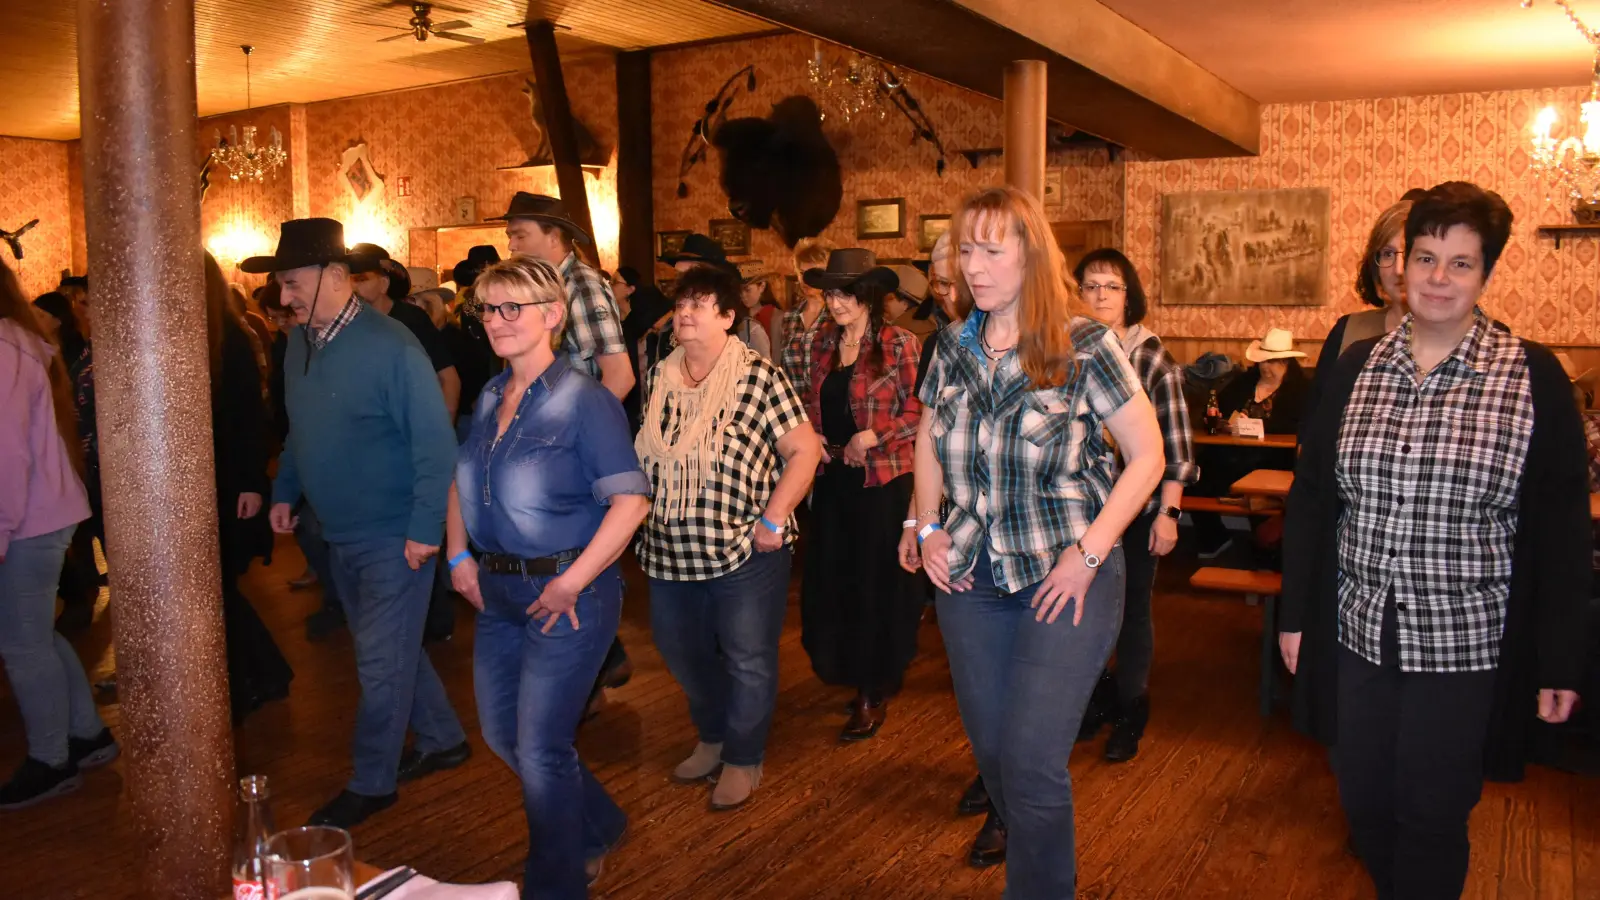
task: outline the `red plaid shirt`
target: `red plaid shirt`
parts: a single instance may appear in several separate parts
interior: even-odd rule
[[[914,335],[899,327],[885,326],[879,336],[883,361],[882,371],[869,375],[859,364],[853,371],[850,384],[850,405],[853,418],[859,430],[871,430],[878,438],[878,445],[866,451],[865,486],[881,486],[901,475],[912,471],[915,439],[923,406],[914,391],[917,378],[920,346]],[[821,433],[821,393],[823,381],[835,367],[839,338],[843,329],[830,319],[820,324],[811,346],[811,377],[806,402],[807,414]]]

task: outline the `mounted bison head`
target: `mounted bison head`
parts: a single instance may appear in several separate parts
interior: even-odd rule
[[[732,119],[718,128],[712,138],[722,157],[721,186],[728,197],[731,214],[756,229],[774,229],[790,248],[801,239],[819,235],[837,214],[843,193],[838,158],[821,129],[821,110],[806,96],[791,96],[775,104],[769,117]]]

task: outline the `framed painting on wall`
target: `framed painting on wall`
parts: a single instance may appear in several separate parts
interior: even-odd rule
[[[686,230],[657,231],[657,257],[671,256],[681,250],[684,241],[691,232]]]
[[[930,252],[933,248],[939,237],[949,229],[951,222],[951,217],[948,213],[938,215],[920,215],[918,222],[918,249],[923,252]]]
[[[1047,208],[1060,205],[1063,200],[1063,170],[1059,168],[1048,168],[1045,172],[1042,202]]]
[[[904,237],[905,232],[905,198],[858,200],[857,212],[856,235],[858,239],[888,239]]]
[[[1204,192],[1165,194],[1162,199],[1161,250],[1161,303],[1177,305],[1260,305],[1319,306],[1327,303],[1330,220],[1329,190],[1323,188]]]
[[[726,256],[747,256],[751,251],[750,227],[744,222],[737,219],[711,219],[708,225],[708,236],[720,243]]]
[[[357,202],[361,203],[370,197],[383,191],[384,180],[370,163],[368,145],[363,141],[347,148],[342,154],[340,168],[343,183]]]

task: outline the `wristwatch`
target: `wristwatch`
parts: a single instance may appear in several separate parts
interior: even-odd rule
[[[1175,520],[1180,520],[1182,513],[1181,508],[1176,506],[1165,506],[1160,509],[1159,514]]]
[[[1091,569],[1097,569],[1102,563],[1101,557],[1089,553],[1079,541],[1074,545],[1080,553],[1086,566]]]

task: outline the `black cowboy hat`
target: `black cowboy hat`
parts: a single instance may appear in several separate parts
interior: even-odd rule
[[[809,286],[825,290],[844,290],[861,281],[868,280],[878,281],[891,291],[899,287],[899,276],[890,268],[877,265],[875,254],[869,250],[858,248],[847,248],[831,251],[826,267],[808,269],[803,274],[803,282]]]
[[[274,255],[250,257],[240,262],[238,268],[243,272],[257,274],[280,272],[332,263],[343,263],[358,268],[360,264],[345,247],[342,223],[330,218],[307,218],[286,221],[281,225],[279,241]]]
[[[452,276],[459,289],[471,286],[481,272],[489,266],[501,261],[499,253],[493,245],[478,245],[469,249],[467,258],[457,263],[452,270]]]
[[[588,233],[573,221],[559,198],[519,191],[514,196],[506,213],[500,216],[488,217],[487,221],[510,221],[516,219],[531,219],[554,225],[568,232],[576,242],[592,245],[593,241]]]
[[[681,261],[704,263],[726,268],[732,265],[728,261],[725,250],[720,242],[703,234],[693,233],[686,236],[677,252],[659,257],[659,261],[673,267]]]

